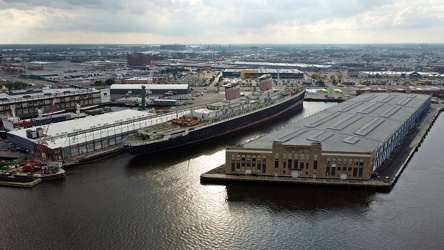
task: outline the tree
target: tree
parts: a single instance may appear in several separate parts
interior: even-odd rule
[[[324,81],[321,79],[316,83],[320,86],[323,87],[325,87],[326,86]]]
[[[8,89],[8,91],[24,89],[28,86],[27,83],[21,82],[4,82],[6,83],[2,83],[0,86],[3,86]]]
[[[95,86],[102,86],[103,84],[104,83],[100,80],[96,80],[93,84]]]
[[[343,77],[345,76],[343,74],[340,70],[337,74],[337,78],[339,82],[341,82]]]
[[[110,78],[110,79],[105,80],[105,85],[109,86],[113,84],[115,84],[115,79],[114,78]]]
[[[321,74],[316,72],[312,73],[311,77],[316,80],[319,81],[321,78]]]

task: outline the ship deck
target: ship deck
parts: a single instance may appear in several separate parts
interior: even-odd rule
[[[142,135],[148,135],[154,132],[159,134],[168,133],[168,134],[183,130],[187,128],[191,128],[196,127],[202,124],[202,122],[189,126],[184,127],[172,125],[172,120],[165,122],[145,127],[139,130],[138,133]]]
[[[237,110],[233,112],[229,112],[217,117],[208,118],[201,120],[196,124],[185,126],[180,126],[172,125],[172,119],[179,117],[187,113],[187,110],[192,113],[191,108],[181,110],[175,115],[172,113],[165,114],[163,118],[152,118],[162,120],[158,122],[153,121],[154,124],[150,125],[138,130],[136,134],[130,136],[124,140],[123,144],[129,146],[141,144],[145,144],[148,142],[152,143],[154,142],[166,140],[170,136],[175,137],[181,134],[187,134],[189,130],[193,130],[211,124],[215,124],[219,122],[235,118],[244,114],[249,114],[276,104],[281,103],[293,97],[291,95],[279,93],[282,94],[279,98],[270,98],[267,103],[261,103],[257,105],[250,106],[242,110]]]

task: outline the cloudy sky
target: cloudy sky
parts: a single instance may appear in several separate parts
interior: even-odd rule
[[[379,43],[444,43],[444,0],[438,0],[216,0],[0,0],[0,44],[72,43],[157,44],[173,43],[196,44],[282,43],[286,44],[337,43],[358,44]]]

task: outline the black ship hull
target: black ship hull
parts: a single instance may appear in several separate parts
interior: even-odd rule
[[[230,119],[212,123],[207,126],[199,128],[195,130],[190,130],[188,134],[160,142],[143,144],[144,145],[133,145],[127,146],[128,152],[132,155],[144,155],[175,148],[189,144],[206,140],[219,136],[231,133],[235,131],[241,130],[277,117],[294,110],[302,109],[305,92],[305,89],[304,91],[283,102],[271,106],[251,113],[238,116]]]

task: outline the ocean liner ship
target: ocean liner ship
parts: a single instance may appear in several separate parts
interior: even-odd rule
[[[236,83],[225,84],[225,100],[209,104],[204,107],[196,108],[192,108],[174,119],[164,122],[151,125],[143,128],[123,141],[123,145],[127,148],[130,154],[135,155],[141,155],[153,153],[201,141],[226,134],[249,127],[253,125],[261,123],[279,116],[291,110],[302,109],[305,92],[305,88],[291,88],[287,86],[277,89],[273,89],[273,83],[271,75],[267,74],[259,77],[259,90],[251,92],[248,96],[240,96],[240,86]]]

